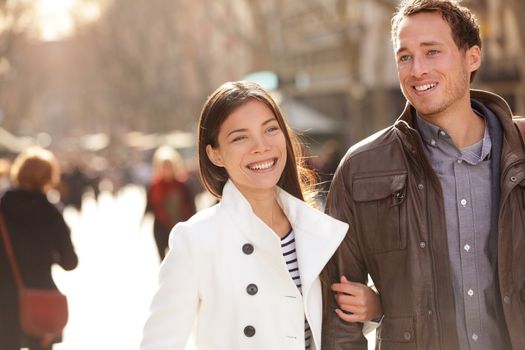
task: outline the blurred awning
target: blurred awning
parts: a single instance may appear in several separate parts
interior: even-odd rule
[[[188,148],[195,146],[196,142],[195,135],[190,132],[185,132],[176,130],[165,134],[146,134],[136,131],[126,134],[124,142],[127,146],[143,150],[153,149],[163,145],[169,145],[177,149]]]
[[[18,137],[12,134],[6,130],[0,127],[0,151],[10,153],[16,154],[21,152],[25,150],[26,148],[31,146],[35,144],[34,140],[32,138],[24,137]]]
[[[295,99],[291,98],[285,98],[280,104],[280,106],[285,115],[285,117],[291,127],[295,130],[301,133],[323,134],[328,133],[338,133],[340,129],[339,123],[335,120]]]

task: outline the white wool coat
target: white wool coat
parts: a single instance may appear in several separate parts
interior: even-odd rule
[[[290,222],[295,234],[298,262],[302,285],[302,295],[291,278],[282,254],[279,237],[254,214],[248,202],[230,180],[225,186],[221,203],[196,214],[187,222],[177,224],[170,234],[170,250],[160,267],[159,288],[152,301],[149,318],[145,324],[141,350],[183,350],[192,332],[197,350],[233,350],[238,349],[261,350],[305,350],[304,319],[308,320],[313,336],[312,349],[319,350],[321,342],[322,298],[319,274],[346,234],[347,224],[338,221],[313,208],[278,187],[277,191],[278,201]]]

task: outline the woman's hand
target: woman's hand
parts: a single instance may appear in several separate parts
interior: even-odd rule
[[[363,284],[349,281],[343,276],[341,276],[340,283],[335,283],[331,285],[331,289],[336,293],[335,297],[340,309],[336,309],[335,311],[342,320],[349,322],[364,322],[380,318],[383,314],[381,306],[381,302],[378,294],[369,287]]]

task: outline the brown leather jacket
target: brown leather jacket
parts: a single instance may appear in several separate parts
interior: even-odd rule
[[[413,108],[409,104],[394,125],[370,137],[351,148],[338,168],[328,197],[327,210],[332,216],[351,224],[347,236],[323,272],[325,280],[334,284],[342,274],[351,280],[366,283],[369,273],[380,294],[384,315],[377,337],[377,349],[429,349],[451,350],[458,349],[454,300],[449,262],[444,207],[440,183],[425,154],[420,136],[413,126]],[[513,350],[525,349],[525,154],[520,135],[512,120],[512,114],[506,102],[498,96],[490,93],[472,90],[471,97],[481,102],[498,116],[503,130],[503,140],[501,156],[500,205],[497,244],[500,308],[504,311],[503,332],[509,332]],[[366,349],[366,341],[361,332],[362,323],[350,324],[339,319],[334,311],[336,304],[332,294],[325,285],[325,316],[323,322],[322,350]]]

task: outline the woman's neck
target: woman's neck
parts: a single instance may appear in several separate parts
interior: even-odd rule
[[[250,205],[255,215],[258,217],[280,237],[284,237],[290,230],[290,224],[286,216],[280,206],[277,200],[275,191],[274,190],[263,193],[258,193],[244,194]]]

